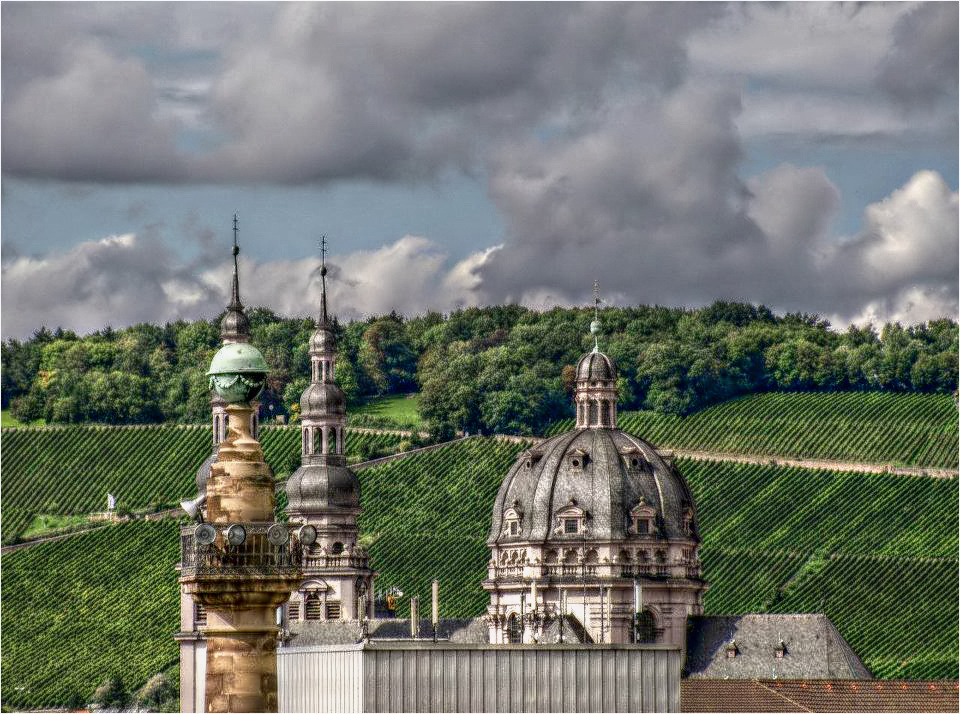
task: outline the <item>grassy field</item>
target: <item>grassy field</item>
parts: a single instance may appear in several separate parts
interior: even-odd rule
[[[403,395],[396,395],[371,399],[359,405],[349,407],[350,416],[371,417],[391,421],[398,425],[422,428],[422,423],[418,411],[419,397],[418,393]]]
[[[28,426],[42,426],[45,422],[42,418],[29,423],[25,423],[19,420],[8,410],[0,410],[0,428]]]

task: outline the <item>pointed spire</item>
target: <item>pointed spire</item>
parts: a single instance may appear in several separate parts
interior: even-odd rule
[[[321,309],[320,324],[324,325],[328,324],[325,278],[327,271],[325,264],[325,258],[327,243],[325,235],[323,235],[320,242],[321,254],[321,272],[320,270],[322,284],[321,289]]]
[[[233,219],[233,248],[232,250],[234,262],[234,266],[231,303],[228,307],[232,310],[242,310],[244,305],[240,302],[239,293],[238,262],[238,256],[240,251],[238,243],[238,216],[235,212]]]
[[[224,344],[249,341],[249,321],[244,312],[243,305],[240,300],[238,270],[238,256],[239,252],[238,237],[238,216],[234,213],[233,222],[233,246],[232,250],[234,265],[231,300],[227,307],[226,313],[220,323],[221,333],[221,338]]]
[[[599,307],[601,301],[599,295],[599,282],[595,279],[593,289],[594,293],[595,315],[593,320],[590,325],[590,332],[593,334],[595,341],[593,352],[599,352],[598,339],[598,335],[601,328],[601,324],[599,318]]]

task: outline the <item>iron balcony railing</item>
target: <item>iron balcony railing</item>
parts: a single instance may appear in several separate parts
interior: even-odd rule
[[[181,527],[181,574],[185,576],[196,575],[283,575],[295,573],[302,567],[303,549],[292,533],[284,543],[277,545],[267,539],[267,530],[274,523],[240,523],[246,532],[246,540],[240,545],[229,545],[223,536],[224,526],[215,526],[219,534],[213,544],[205,545],[197,542],[194,535],[195,525]]]

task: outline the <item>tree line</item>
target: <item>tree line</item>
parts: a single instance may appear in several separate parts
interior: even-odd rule
[[[761,305],[719,301],[700,310],[646,306],[602,309],[600,347],[618,363],[620,409],[645,408],[682,415],[741,394],[769,390],[876,390],[949,392],[957,390],[958,324],[948,318],[905,327],[899,323],[834,330],[820,316],[797,313],[778,315]],[[572,415],[571,399],[576,359],[594,346],[588,327],[595,313],[586,308],[557,308],[541,313],[514,304],[427,314],[409,318],[393,313],[334,325],[340,349],[335,375],[350,404],[372,396],[421,391],[420,414],[438,437],[460,430],[471,432],[536,433],[556,419]],[[24,421],[130,423],[207,421],[210,397],[204,372],[219,344],[219,317],[213,320],[179,321],[159,326],[144,323],[117,331],[108,327],[82,337],[66,330],[41,328],[29,339],[2,342],[2,403]],[[284,318],[263,307],[248,310],[252,340],[272,367],[261,401],[261,417],[296,417],[298,398],[309,382],[308,340],[315,327],[310,318]]]

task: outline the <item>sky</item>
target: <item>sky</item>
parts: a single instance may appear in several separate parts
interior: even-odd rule
[[[958,3],[448,3],[4,2],[0,7],[2,94],[2,198],[0,202],[0,333],[4,339],[28,337],[42,325],[88,333],[103,327],[215,317],[228,302],[233,215],[239,216],[241,298],[289,317],[318,313],[320,237],[327,236],[330,308],[343,319],[514,302],[537,308],[591,303],[594,279],[606,303],[698,307],[720,299],[763,303],[777,312],[817,313],[837,326],[958,316]]]

